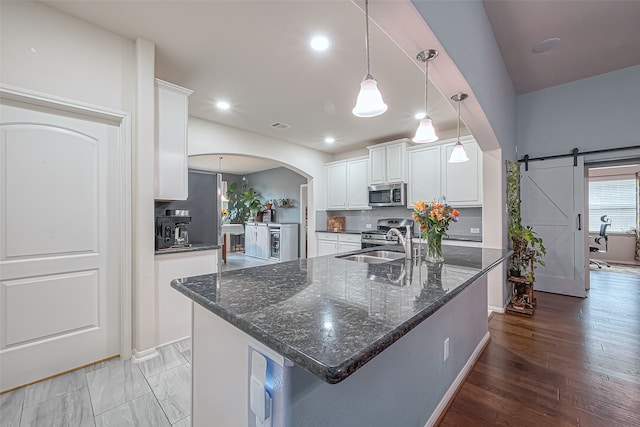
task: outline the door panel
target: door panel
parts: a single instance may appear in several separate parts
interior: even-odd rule
[[[25,104],[0,105],[0,203],[0,290],[0,391],[118,354],[120,334],[119,229],[118,130],[116,126],[90,121],[82,117],[43,108],[32,110]]]
[[[532,162],[528,166],[528,172],[521,164],[521,192],[523,225],[531,225],[542,239],[547,251],[544,267],[538,266],[535,273],[535,290],[585,297],[585,277],[584,236],[583,231],[579,230],[578,215],[584,216],[584,182],[583,178],[584,166],[582,158],[578,158],[578,166],[573,165],[573,158],[566,158]]]

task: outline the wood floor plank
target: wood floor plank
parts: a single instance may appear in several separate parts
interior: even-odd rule
[[[585,299],[536,292],[537,306],[533,316],[510,314],[494,314],[489,322],[491,340],[465,380],[439,424],[444,427],[502,425],[525,426],[577,426],[581,427],[640,426],[640,276],[602,271],[598,271],[591,274],[591,287]]]

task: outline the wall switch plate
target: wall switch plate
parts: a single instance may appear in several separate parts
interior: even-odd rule
[[[470,233],[473,234],[478,234],[480,233],[480,229],[478,228],[471,227],[470,229]]]
[[[449,346],[450,340],[448,336],[444,341],[443,357],[443,361],[447,361],[449,357]]]
[[[366,229],[370,229],[372,228],[372,224],[366,224],[365,227]]]

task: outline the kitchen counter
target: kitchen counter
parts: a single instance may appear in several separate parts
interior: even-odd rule
[[[171,248],[156,250],[154,255],[159,255],[175,253],[181,253],[201,251],[220,249],[221,247],[220,245],[200,243],[194,243],[191,247],[177,248]]]
[[[324,229],[326,230],[315,230],[316,232],[329,233],[349,234],[354,234],[361,235],[363,231],[361,230],[342,230],[338,231],[334,230],[328,230]]]
[[[331,255],[220,273],[175,280],[171,283],[173,287],[200,305],[288,359],[316,375],[327,383],[337,383],[345,379],[414,328],[508,256],[507,250],[443,246],[445,261],[438,273],[424,262],[415,265],[402,259],[382,264],[357,263]],[[486,306],[486,300],[477,302]]]

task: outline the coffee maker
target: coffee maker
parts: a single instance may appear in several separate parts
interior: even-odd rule
[[[191,221],[188,210],[166,210],[166,216],[156,217],[156,250],[172,248],[177,248],[190,247],[188,231],[189,225]]]

